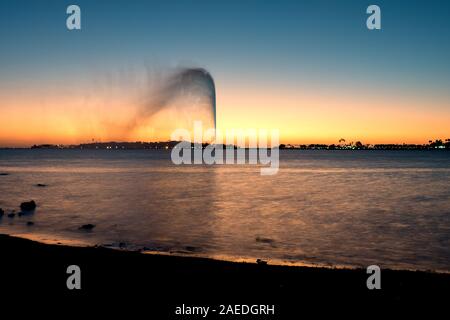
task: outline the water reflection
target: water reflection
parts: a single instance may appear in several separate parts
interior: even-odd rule
[[[96,244],[106,244],[132,249],[139,249],[251,260],[261,258],[276,261],[358,266],[377,264],[388,267],[450,270],[450,157],[449,153],[403,152],[289,152],[281,152],[281,169],[275,176],[261,176],[258,166],[245,165],[233,166],[174,166],[169,159],[170,153],[149,151],[98,152],[94,151],[41,151],[30,156],[30,151],[0,151],[0,172],[11,173],[0,177],[0,207],[7,210],[16,209],[22,201],[33,199],[39,204],[33,217],[1,218],[0,232],[41,235],[48,239]],[[92,232],[83,232],[78,229],[80,225],[88,223],[97,225]],[[27,221],[34,221],[34,226],[26,226]],[[46,184],[43,188],[34,187],[39,183]]]

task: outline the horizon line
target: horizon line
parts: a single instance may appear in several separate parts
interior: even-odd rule
[[[287,143],[281,142],[277,145],[290,148],[291,147],[326,146],[330,147],[337,146],[335,147],[354,146],[366,147],[375,146],[428,146],[435,144],[450,145],[450,137],[445,139],[428,139],[426,143],[404,143],[406,142],[396,143],[392,142],[386,143],[364,143],[359,140],[347,142],[345,139],[341,139],[336,143]],[[30,149],[34,147],[47,147],[72,148],[87,145],[128,144],[165,144],[177,142],[177,143],[182,141],[164,140],[166,141],[118,141],[110,140],[112,141],[100,142],[102,141],[85,142],[74,144],[41,143],[37,144],[27,145],[4,146],[0,145],[0,149]],[[229,144],[223,143],[220,145],[227,145]],[[203,142],[203,144],[211,144],[209,143]]]

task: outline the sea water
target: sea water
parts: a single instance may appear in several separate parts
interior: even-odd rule
[[[170,150],[0,150],[0,172],[9,174],[0,176],[0,206],[8,213],[12,210],[20,211],[20,203],[33,199],[39,205],[33,214],[0,218],[0,232],[54,243],[109,246],[126,249],[250,261],[261,259],[274,263],[361,267],[376,264],[383,268],[391,268],[450,271],[450,151],[390,151],[356,150],[352,151],[280,150],[280,170],[274,176],[261,176],[259,165],[174,165],[170,159]],[[96,225],[92,231],[81,230],[79,226],[90,223]]]

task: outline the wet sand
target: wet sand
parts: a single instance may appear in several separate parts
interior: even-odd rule
[[[275,316],[266,316],[265,319],[279,319],[290,318],[308,309],[318,314],[323,313],[335,314],[376,307],[378,311],[393,307],[399,311],[410,310],[419,306],[423,307],[444,308],[449,299],[450,275],[426,272],[382,270],[381,290],[368,290],[366,286],[367,275],[365,270],[334,269],[322,268],[277,266],[219,261],[210,259],[146,254],[95,247],[74,247],[44,244],[0,234],[0,273],[2,277],[1,294],[2,298],[18,302],[25,298],[28,304],[31,300],[39,305],[41,310],[53,310],[54,303],[75,306],[78,312],[88,305],[100,311],[105,309],[104,301],[108,304],[107,310],[130,313],[142,308],[147,309],[149,319],[158,314],[158,319],[194,319],[198,317],[182,317],[175,315],[176,307],[181,305],[210,306],[218,309],[220,304],[262,304],[275,305]],[[82,290],[68,290],[66,286],[66,268],[73,264],[80,265]],[[230,317],[211,314],[207,318],[231,319]],[[234,316],[233,319],[252,318],[249,316]]]

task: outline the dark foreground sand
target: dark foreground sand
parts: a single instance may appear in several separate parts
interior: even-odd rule
[[[315,315],[344,313],[383,312],[389,308],[395,308],[398,312],[413,311],[417,308],[427,308],[434,310],[447,307],[450,295],[450,275],[420,272],[382,270],[382,290],[368,290],[366,286],[367,275],[365,270],[344,270],[317,268],[276,266],[226,262],[197,258],[151,255],[100,248],[88,248],[48,245],[0,234],[0,290],[3,309],[13,303],[24,306],[23,310],[16,307],[15,312],[30,311],[30,301],[35,306],[32,310],[34,314],[41,312],[48,314],[56,310],[54,306],[64,306],[69,313],[79,312],[88,314],[87,307],[94,308],[99,312],[128,314],[133,313],[143,314],[142,319],[201,319],[201,316],[175,316],[176,306],[209,306],[218,310],[221,304],[264,304],[275,305],[275,316],[229,316],[209,314],[206,319],[298,319],[307,311],[313,311]],[[82,289],[69,291],[66,287],[66,267],[73,264],[80,265],[82,272]]]

